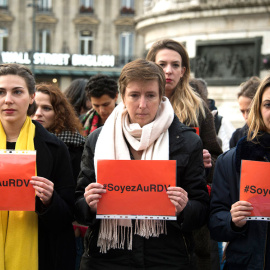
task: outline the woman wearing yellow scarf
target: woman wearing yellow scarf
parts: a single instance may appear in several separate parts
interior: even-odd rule
[[[23,66],[15,64],[1,64],[0,69],[0,149],[32,150],[36,150],[36,176],[33,176],[30,182],[35,190],[36,194],[36,212],[18,211],[0,211],[0,269],[7,270],[54,270],[66,269],[75,270],[75,243],[72,225],[73,216],[74,194],[73,179],[69,156],[66,146],[53,135],[48,132],[38,123],[28,118],[35,112],[35,80],[30,70]]]

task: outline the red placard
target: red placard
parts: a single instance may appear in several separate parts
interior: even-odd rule
[[[193,127],[195,130],[197,135],[200,136],[199,127]]]
[[[0,154],[0,210],[21,211],[35,211],[35,191],[33,187],[30,183],[31,177],[35,175],[36,161],[36,155],[35,151],[1,151]]]
[[[170,160],[166,161],[162,160],[98,160],[97,165],[97,182],[102,184],[106,187],[107,193],[103,194],[97,206],[97,218],[109,218],[113,216],[113,218],[155,218],[157,219],[167,217],[167,218],[176,219],[175,214],[175,208],[169,199],[166,191],[169,186],[176,186],[176,160]]]
[[[269,179],[270,171],[270,163],[268,162],[251,161],[247,160],[242,160],[241,172],[240,193],[240,200],[247,201],[251,203],[253,207],[253,211],[252,211],[250,216],[263,217],[270,217],[270,183]]]

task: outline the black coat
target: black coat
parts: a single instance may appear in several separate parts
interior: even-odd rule
[[[180,186],[188,192],[189,201],[183,212],[178,216],[177,221],[167,221],[167,235],[162,234],[158,237],[152,237],[146,239],[137,235],[133,235],[133,250],[110,250],[105,254],[101,254],[97,245],[98,232],[100,223],[96,218],[95,213],[91,213],[89,207],[84,198],[85,187],[96,180],[93,161],[95,145],[101,129],[96,130],[88,136],[82,158],[81,169],[78,179],[77,189],[75,194],[76,200],[75,204],[77,221],[82,224],[90,226],[85,237],[85,252],[82,258],[80,269],[121,269],[125,270],[132,269],[189,269],[190,254],[192,249],[192,230],[201,226],[205,223],[208,216],[208,205],[209,199],[204,178],[204,169],[202,155],[202,143],[199,137],[195,133],[193,129],[187,127],[179,122],[178,118],[175,116],[174,120],[169,129],[169,154],[170,160],[177,160],[177,186]]]
[[[244,227],[238,228],[233,225],[230,210],[232,204],[239,201],[240,181],[241,161],[246,160],[263,161],[270,160],[270,134],[265,133],[263,136],[258,136],[259,141],[253,142],[247,141],[245,137],[240,140],[235,148],[228,151],[220,156],[217,161],[214,176],[211,195],[209,227],[212,238],[218,241],[222,241],[229,242],[226,252],[226,262],[228,269],[239,270],[252,270],[269,269],[270,265],[270,242],[269,234],[270,232],[268,222],[262,221],[248,221]]]
[[[230,149],[236,146],[238,142],[241,138],[246,136],[248,132],[248,127],[246,123],[242,128],[240,128],[236,129],[232,135],[232,136],[229,143]]]
[[[36,196],[36,212],[38,215],[38,224],[39,270],[75,270],[75,239],[72,225],[74,205],[74,183],[69,155],[67,148],[63,142],[59,140],[56,136],[50,133],[37,122],[33,121],[36,127],[34,143],[37,154],[36,160],[37,164],[37,175],[46,178],[54,183],[54,190],[51,204],[46,208]]]

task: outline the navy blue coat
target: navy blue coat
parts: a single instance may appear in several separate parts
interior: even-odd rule
[[[233,148],[220,156],[217,161],[213,181],[210,206],[210,212],[209,227],[211,235],[214,240],[228,242],[230,242],[226,250],[226,261],[227,269],[242,269],[253,270],[270,269],[264,268],[266,263],[270,266],[267,261],[270,256],[268,246],[270,242],[268,234],[268,222],[262,221],[247,221],[246,225],[242,228],[238,228],[232,224],[230,210],[232,204],[239,201],[240,179],[241,160],[265,161],[270,160],[270,134],[266,133],[259,137],[259,143],[249,142],[245,137],[240,140],[236,148]]]

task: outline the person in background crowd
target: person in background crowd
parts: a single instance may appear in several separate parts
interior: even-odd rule
[[[38,108],[32,118],[40,123],[45,128],[49,131],[54,134],[65,143],[68,148],[71,160],[73,173],[73,178],[75,183],[77,182],[77,178],[80,171],[81,158],[85,141],[85,138],[80,133],[82,130],[82,126],[72,106],[69,102],[66,97],[57,86],[46,83],[41,83],[36,86],[36,95],[35,100]],[[83,252],[83,237],[86,230],[84,226],[74,223],[73,225],[76,238],[76,249],[77,253],[76,262],[76,269],[78,269],[81,256]]]
[[[173,40],[167,39],[161,40],[153,44],[148,53],[146,59],[158,63],[163,69],[165,74],[166,80],[165,94],[169,99],[179,120],[186,125],[192,127],[199,127],[199,134],[202,140],[204,149],[204,161],[205,167],[211,169],[211,173],[208,174],[207,179],[210,184],[211,182],[213,170],[216,158],[222,153],[222,151],[218,143],[214,125],[213,117],[207,106],[199,96],[194,93],[189,85],[190,71],[190,66],[188,53],[181,44]]]
[[[91,102],[87,96],[86,97],[86,93],[85,88],[88,81],[85,79],[80,78],[82,79],[77,79],[73,80],[69,86],[64,92],[69,101],[74,108],[80,120],[82,120],[84,116],[91,108],[92,107]]]
[[[252,203],[245,201],[239,201],[240,184],[241,164],[241,160],[265,161],[269,162],[270,158],[270,85],[270,76],[268,75],[260,84],[253,100],[247,122],[249,128],[248,135],[239,140],[237,146],[220,156],[217,161],[215,171],[212,189],[212,196],[210,206],[210,213],[209,226],[212,237],[218,241],[225,241],[229,243],[226,249],[226,260],[224,269],[233,270],[253,270],[270,269],[270,240],[269,236],[270,228],[270,223],[265,221],[253,220],[248,221],[244,218],[249,217],[253,208]]]
[[[90,100],[92,104],[92,109],[86,113],[82,121],[84,128],[84,136],[87,136],[96,129],[104,124],[108,117],[115,108],[118,96],[118,91],[117,82],[113,79],[105,75],[96,75],[91,77],[88,82],[86,86],[86,90],[87,96]]]
[[[82,259],[80,269],[116,269],[120,270],[137,269],[170,269],[189,270],[192,238],[191,231],[203,225],[208,215],[209,198],[204,177],[204,171],[201,140],[192,128],[187,127],[179,122],[168,99],[164,97],[165,91],[165,78],[163,70],[157,64],[142,59],[138,59],[125,65],[120,75],[119,82],[119,88],[123,102],[118,105],[107,120],[104,126],[92,132],[86,141],[76,193],[76,214],[78,221],[89,226],[85,244],[86,249]],[[97,203],[106,191],[102,185],[96,182],[96,171],[95,164],[98,159],[145,160],[177,160],[176,185],[168,188],[168,198],[175,207],[176,221],[168,221],[136,220],[139,230],[134,233],[135,221],[127,220],[102,220],[96,219]],[[116,230],[115,235],[120,229],[125,231],[119,235],[119,239],[110,233],[112,226]],[[131,230],[131,237],[129,242],[129,234],[125,237],[127,230]],[[160,231],[166,224],[166,233]],[[124,241],[124,245],[119,247],[120,241]],[[106,229],[103,235],[102,228]],[[151,237],[144,236],[149,233]]]
[[[37,105],[37,109],[35,113],[32,118],[40,123],[45,128],[50,132],[54,134],[65,143],[68,148],[72,164],[74,182],[76,183],[78,175],[80,171],[80,165],[85,139],[80,133],[82,130],[82,126],[80,122],[75,113],[74,109],[65,96],[58,87],[52,84],[45,83],[41,83],[36,86],[36,93],[35,100]]]
[[[34,76],[28,68],[17,64],[0,64],[0,149],[31,150],[36,150],[36,171],[37,175],[32,177],[30,182],[35,190],[35,212],[25,211],[0,211],[0,269],[13,270],[29,269],[34,270],[74,270],[75,264],[75,240],[72,225],[74,205],[74,183],[68,151],[64,143],[45,129],[40,124],[29,117],[35,112],[35,83]]]
[[[239,108],[242,114],[245,121],[246,122],[247,122],[248,117],[252,100],[254,96],[261,81],[259,77],[254,76],[249,79],[249,80],[245,82],[240,85],[240,91],[238,94],[238,98]],[[247,135],[248,130],[248,126],[245,122],[245,125],[241,128],[236,129],[236,130],[232,135],[231,139],[230,140],[230,148],[232,148],[236,146],[239,139]]]
[[[200,78],[191,78],[190,81],[190,85],[202,98],[206,103],[211,111],[214,117],[214,121],[216,133],[218,137],[221,141],[220,145],[221,145],[223,152],[229,150],[229,142],[233,132],[235,131],[235,129],[232,124],[228,121],[226,117],[220,116],[217,109],[215,105],[215,100],[211,99],[208,99],[208,92],[207,85],[206,81]]]
[[[154,62],[160,65],[163,69],[166,79],[165,93],[172,105],[175,113],[181,122],[188,126],[199,128],[199,135],[203,143],[203,150],[204,164],[206,171],[208,184],[211,186],[216,157],[221,154],[222,150],[218,142],[215,130],[213,116],[205,103],[191,88],[189,84],[190,74],[190,66],[188,53],[182,44],[170,39],[165,39],[156,42],[153,44],[148,53],[146,59]],[[198,266],[202,269],[210,269],[211,260],[210,257],[210,238],[209,231],[206,225],[195,234],[195,242],[198,248],[194,248],[198,259]],[[216,252],[212,259],[215,261],[216,267],[211,269],[219,269],[218,248],[216,243],[215,253]]]

